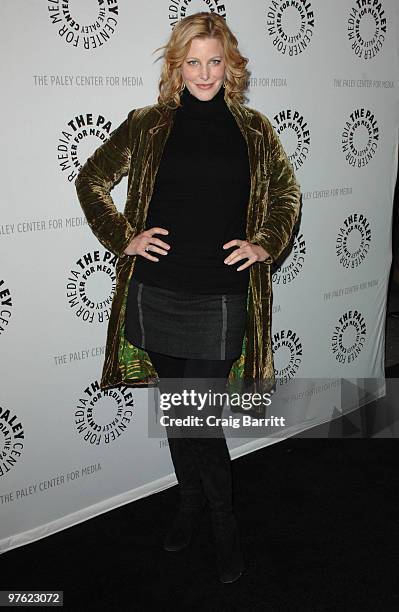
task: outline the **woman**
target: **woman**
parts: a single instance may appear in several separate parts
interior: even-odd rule
[[[237,40],[221,17],[211,13],[198,13],[179,21],[166,44],[157,104],[130,112],[125,120],[85,163],[75,183],[82,208],[92,229],[104,246],[118,255],[117,286],[112,306],[101,389],[122,383],[134,386],[158,384],[161,391],[168,388],[168,379],[216,379],[221,390],[226,383],[247,379],[271,390],[274,380],[270,335],[271,284],[270,265],[288,244],[299,212],[299,190],[291,166],[269,121],[260,113],[243,105],[244,93],[248,81],[247,60],[239,53]],[[244,570],[237,525],[233,511],[230,455],[222,431],[214,437],[182,437],[168,431],[169,446],[180,490],[180,508],[164,541],[164,549],[177,551],[187,546],[206,500],[210,507],[220,581],[235,582]],[[113,186],[128,173],[128,194],[124,214],[117,212],[109,192]]]

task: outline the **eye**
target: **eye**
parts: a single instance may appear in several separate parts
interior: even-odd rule
[[[213,63],[217,65],[221,63],[221,60],[219,59],[214,59],[216,60],[211,60],[212,62]]]
[[[198,63],[198,61],[196,60],[189,60],[187,63],[190,65],[194,65]]]

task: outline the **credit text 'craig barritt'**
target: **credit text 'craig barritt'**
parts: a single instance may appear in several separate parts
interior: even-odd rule
[[[201,417],[191,415],[181,418],[171,417],[168,415],[162,415],[160,418],[160,424],[166,426],[203,427],[205,423],[208,426],[213,427],[228,426],[235,428],[239,428],[240,426],[249,427],[285,427],[285,417],[277,417],[273,416],[262,418],[252,417],[248,415],[244,415],[241,417],[234,417],[230,416],[226,417],[217,417],[214,415],[210,415],[205,419]]]

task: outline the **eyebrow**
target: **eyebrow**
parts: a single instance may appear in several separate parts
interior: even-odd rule
[[[220,55],[216,55],[218,56],[211,57],[210,60],[215,59],[220,59],[218,58],[222,59],[222,56]],[[197,60],[200,59],[193,56],[191,58],[191,56],[187,58],[187,60],[191,60],[193,59]]]

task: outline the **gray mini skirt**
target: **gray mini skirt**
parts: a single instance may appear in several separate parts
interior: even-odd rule
[[[222,360],[239,358],[241,352],[247,317],[247,294],[193,294],[174,291],[144,284],[131,276],[126,304],[125,325],[125,336],[129,342],[140,348],[182,358]]]

